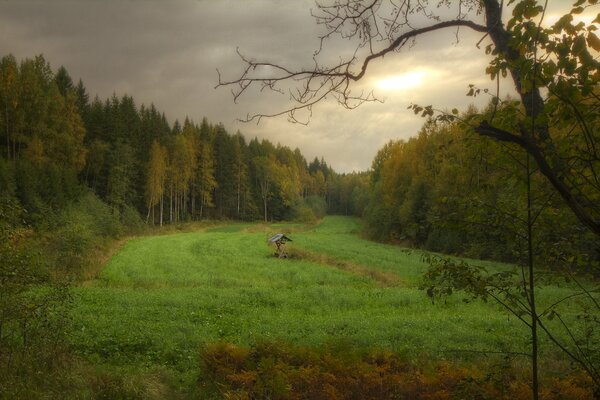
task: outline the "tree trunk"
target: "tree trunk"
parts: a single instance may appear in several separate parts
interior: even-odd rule
[[[201,195],[200,212],[200,219],[204,218],[203,217],[203,208],[205,200],[205,195],[203,194]]]
[[[237,216],[239,219],[240,213],[240,188],[238,184],[237,197]]]
[[[508,62],[510,74],[521,100],[527,117],[534,121],[533,134],[521,131],[519,135],[496,128],[484,121],[475,130],[481,135],[491,137],[501,141],[516,143],[529,153],[533,157],[541,171],[581,222],[591,230],[596,236],[600,236],[600,221],[596,220],[586,209],[584,200],[578,197],[576,190],[564,178],[567,167],[558,155],[549,132],[549,127],[542,117],[544,112],[544,102],[539,89],[535,86],[525,93],[521,90],[523,78],[517,62],[520,56],[519,51],[509,46],[511,36],[505,29],[501,19],[502,11],[498,0],[484,0],[488,33],[498,52],[502,54]]]
[[[268,222],[267,215],[267,205],[268,187],[268,183],[266,182],[262,182],[261,184],[260,182],[261,195],[263,200],[264,218],[264,222]]]
[[[182,207],[182,220],[185,220],[187,217],[188,213],[187,190],[184,189],[182,193],[182,199],[181,197]]]
[[[6,133],[7,153],[7,159],[11,160],[10,159],[10,140],[9,129],[8,110],[8,101],[5,105],[5,113]]]
[[[173,222],[173,188],[171,185],[170,190],[170,196],[169,200],[170,200],[169,208],[169,212],[170,216],[169,215],[170,220],[170,224],[174,223]]]
[[[163,200],[164,196],[161,192],[160,205],[160,225],[162,228],[163,224]]]
[[[539,400],[538,365],[538,343],[537,324],[538,318],[536,310],[534,268],[533,245],[533,226],[532,209],[531,186],[530,154],[526,153],[527,158],[526,162],[527,178],[526,176],[527,188],[527,240],[528,250],[529,294],[528,299],[530,304],[531,328],[531,334],[532,346],[531,350],[532,364],[532,380],[533,400]]]
[[[192,220],[196,219],[195,218],[195,196],[192,194],[195,192],[192,192],[191,199],[191,208]]]
[[[238,166],[238,170],[237,189],[237,216],[239,220],[240,214],[240,202],[241,182],[241,161],[240,164]]]
[[[16,141],[17,143],[16,137],[13,137],[12,143],[13,149],[13,153],[12,158],[16,160],[17,158],[17,150]],[[12,136],[17,136],[18,138],[18,135],[14,135]],[[15,133],[13,130],[13,134]]]
[[[89,182],[88,177],[89,179],[89,174],[90,166],[88,162],[86,162],[87,166],[86,164],[85,182],[86,186],[89,186]]]

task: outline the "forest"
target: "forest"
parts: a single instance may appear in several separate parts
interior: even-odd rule
[[[325,209],[336,210],[341,208],[338,176],[323,159],[314,159],[309,164],[299,150],[255,138],[249,141],[240,133],[230,134],[222,124],[213,125],[204,118],[199,125],[186,118],[182,124],[177,120],[171,125],[164,114],[151,105],[138,107],[132,97],[114,95],[102,102],[97,96],[91,101],[81,79],[76,86],[63,66],[55,74],[42,56],[18,62],[10,55],[2,58],[2,75],[3,131],[2,151],[4,178],[11,199],[27,210],[27,222],[35,226],[51,223],[56,213],[86,191],[99,198],[121,220],[140,218],[153,224],[172,223],[208,218],[218,218],[279,220],[285,218],[314,218],[313,213],[322,216]]]
[[[501,261],[516,261],[514,250],[519,217],[524,211],[524,156],[519,150],[470,133],[465,123],[430,120],[424,124],[418,136],[407,141],[390,142],[379,150],[368,172],[337,174],[322,158],[308,162],[299,150],[255,138],[249,141],[239,132],[230,135],[222,124],[212,125],[205,117],[199,125],[186,117],[182,125],[177,119],[171,127],[165,115],[151,105],[137,107],[132,97],[114,95],[102,102],[97,96],[91,102],[82,80],[75,85],[64,67],[54,72],[42,56],[17,62],[11,55],[2,58],[2,131],[5,135],[1,153],[4,215],[12,218],[11,227],[24,226],[48,231],[76,221],[63,215],[64,211],[89,213],[88,218],[104,219],[105,234],[140,228],[143,224],[160,225],[207,219],[316,221],[327,213],[364,217],[368,236],[375,240],[396,242],[440,252]],[[535,178],[540,207],[538,227],[540,248],[553,247],[597,261],[593,235],[582,226],[538,173]],[[482,114],[474,108],[462,115],[463,119]],[[491,113],[494,108],[491,104],[486,112]]]
[[[490,139],[473,135],[462,121],[442,122],[428,121],[422,128],[417,137],[404,141],[391,142],[379,151],[373,162],[370,179],[372,194],[364,213],[369,235],[378,240],[393,241],[447,254],[458,254],[475,258],[512,262],[519,261],[519,244],[524,234],[527,205],[526,196],[526,154],[517,147],[504,145]],[[536,230],[536,254],[545,257],[543,262],[552,267],[571,257],[580,257],[590,271],[595,271],[598,259],[597,239],[573,214],[537,170],[531,174],[535,192]],[[483,113],[473,108],[462,116],[463,121],[475,115],[489,115],[495,108],[491,105]]]

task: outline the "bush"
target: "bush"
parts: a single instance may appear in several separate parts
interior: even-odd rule
[[[311,208],[304,204],[300,203],[293,206],[290,212],[291,216],[290,215],[292,221],[307,223],[313,223],[317,221],[317,218]]]
[[[56,266],[64,271],[78,272],[87,260],[89,251],[109,238],[115,237],[122,233],[123,229],[118,217],[112,213],[110,208],[92,193],[88,192],[76,201],[65,208],[61,213],[59,218],[61,222],[53,231],[48,234],[46,239],[47,257],[55,262]]]
[[[123,209],[121,213],[121,221],[123,226],[128,233],[139,233],[144,230],[146,225],[141,218],[139,213],[131,206],[127,205]]]
[[[422,367],[417,367],[390,352],[382,351],[360,354],[346,348],[330,349],[296,347],[280,343],[260,343],[252,347],[238,346],[226,343],[217,343],[206,346],[201,352],[201,359],[205,380],[201,383],[206,394],[210,395],[219,392],[227,399],[405,399],[451,399],[466,398],[489,399],[525,399],[532,398],[526,375],[500,369],[487,374],[481,366],[464,367],[443,362],[428,363]],[[570,376],[544,383],[544,399],[584,398],[590,395],[590,382]],[[580,397],[563,397],[560,392],[565,388]]]
[[[466,241],[462,233],[439,227],[435,227],[430,231],[425,244],[425,249],[446,254],[461,254],[464,250],[464,245]]]
[[[295,204],[290,208],[289,219],[300,222],[309,223],[313,223],[322,218],[326,215],[326,203],[321,197],[315,196],[310,196],[305,199],[301,199],[295,202]]]
[[[71,294],[68,286],[52,282],[51,274],[39,253],[39,249],[31,240],[32,230],[19,227],[5,227],[0,232],[0,294],[0,367],[0,398],[26,398],[57,397],[59,393],[50,394],[56,382],[63,382],[66,378],[62,371],[70,355],[65,350],[66,333],[70,327],[69,312],[71,304]]]
[[[74,215],[71,217],[82,217],[86,219],[88,228],[92,231],[95,236],[102,237],[115,237],[119,235],[123,232],[123,227],[117,215],[113,213],[110,207],[94,194],[91,192],[87,192],[75,203],[67,211],[63,216],[64,219],[70,217],[68,212],[79,213],[80,215]]]
[[[327,204],[323,198],[319,196],[308,196],[304,201],[307,206],[311,209],[315,216],[319,219],[325,217],[327,208]]]

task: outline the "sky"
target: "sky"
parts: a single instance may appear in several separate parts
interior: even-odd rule
[[[424,121],[406,108],[412,103],[424,105],[432,104],[439,109],[464,109],[475,101],[481,106],[490,99],[467,97],[468,85],[474,84],[482,88],[495,87],[484,73],[489,58],[476,45],[482,35],[461,30],[458,44],[453,31],[436,33],[420,39],[412,47],[390,55],[372,65],[357,89],[373,90],[382,103],[368,103],[350,112],[332,101],[326,101],[314,107],[309,125],[291,124],[286,117],[263,119],[259,124],[238,122],[249,114],[278,112],[286,108],[288,96],[249,91],[235,104],[229,88],[216,88],[219,70],[225,80],[239,77],[243,67],[235,49],[252,58],[272,61],[291,67],[306,66],[319,44],[318,36],[321,31],[311,14],[316,4],[311,0],[96,0],[0,0],[0,57],[10,53],[22,60],[42,53],[55,72],[62,64],[76,83],[81,78],[89,93],[104,99],[113,95],[132,95],[138,105],[152,103],[167,115],[169,122],[188,117],[199,123],[204,116],[212,123],[222,123],[230,133],[241,131],[249,140],[255,137],[299,149],[309,161],[320,156],[338,172],[368,170],[377,151],[388,141],[408,138],[417,134]],[[548,19],[556,18],[572,1],[550,0]],[[329,42],[328,52],[336,57],[346,55],[347,43]],[[503,81],[503,93],[510,93],[510,85]]]

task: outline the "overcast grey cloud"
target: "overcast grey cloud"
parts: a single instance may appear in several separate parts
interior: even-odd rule
[[[250,56],[292,66],[307,65],[318,43],[319,28],[310,14],[313,0],[246,0],[164,1],[0,0],[0,55],[13,54],[19,59],[43,53],[55,70],[63,64],[75,80],[81,78],[90,92],[104,98],[114,94],[131,94],[138,103],[155,104],[172,121],[189,117],[197,121],[206,116],[211,122],[221,122],[232,132],[239,130],[249,138],[259,137],[300,149],[309,159],[323,156],[337,171],[367,170],[377,150],[390,139],[407,138],[417,133],[423,121],[406,109],[410,103],[433,104],[440,108],[466,108],[473,99],[465,96],[469,82],[484,87],[490,83],[484,73],[486,56],[474,46],[481,37],[471,32],[461,32],[459,44],[453,35],[446,32],[432,35],[415,46],[375,64],[359,87],[373,90],[386,102],[369,104],[350,112],[331,102],[325,102],[315,109],[309,126],[290,124],[285,118],[263,119],[259,125],[238,123],[236,119],[254,112],[273,112],[285,109],[285,97],[250,92],[235,105],[228,89],[215,89],[218,68],[225,77],[235,78],[243,67],[236,53],[236,48]],[[384,87],[380,81],[406,76],[416,82],[413,87]],[[551,11],[558,13],[562,10],[554,0]]]

